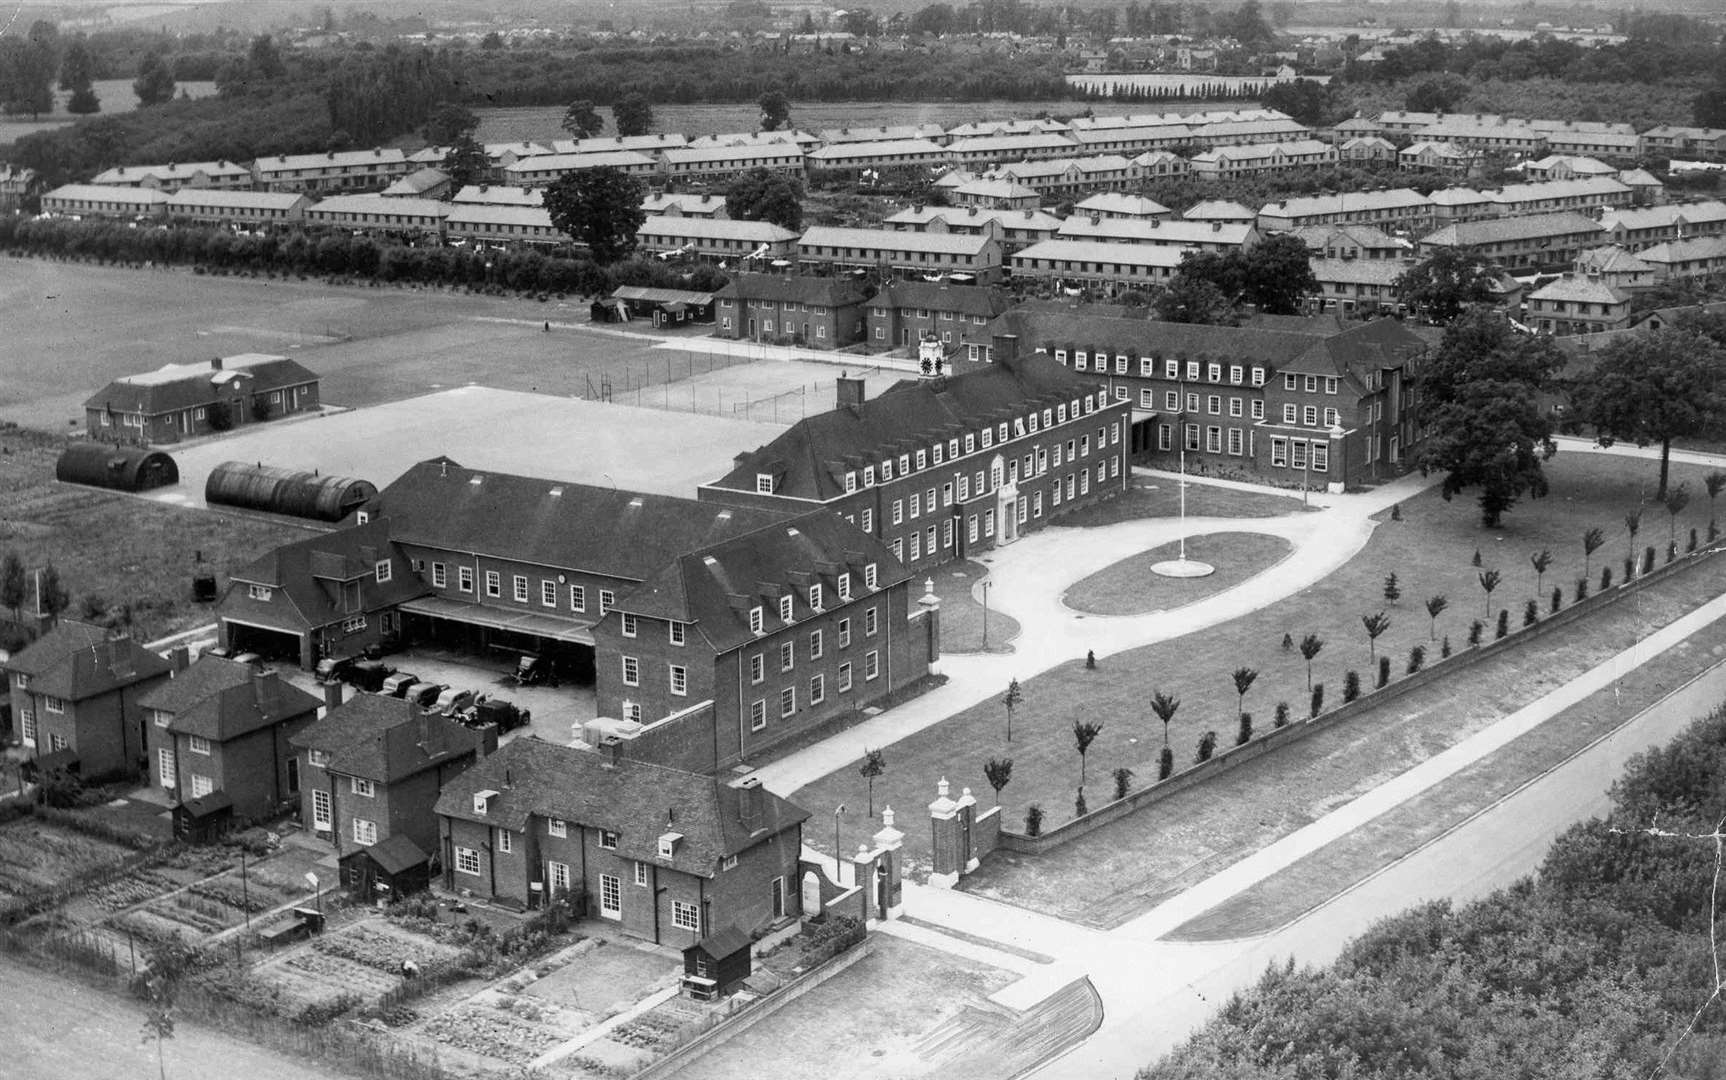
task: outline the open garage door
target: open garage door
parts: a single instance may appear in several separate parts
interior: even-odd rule
[[[226,646],[235,653],[255,652],[268,660],[304,667],[307,657],[302,634],[225,619],[223,639]]]

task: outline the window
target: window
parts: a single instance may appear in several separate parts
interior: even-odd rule
[[[1197,451],[1200,447],[1200,424],[1185,424],[1184,429],[1184,447],[1188,450]]]
[[[686,637],[685,632],[685,623],[674,620],[668,622],[668,638],[670,645],[681,646],[685,644]]]
[[[920,493],[914,492],[910,495],[909,515],[912,519],[921,516],[922,508],[922,501]]]
[[[377,582],[381,584],[386,583],[392,580],[392,563],[388,560],[380,560],[375,565],[375,577]]]
[[[877,621],[877,608],[872,606],[865,610],[864,615],[864,633],[866,637],[873,636],[877,633],[878,626]]]
[[[541,580],[541,602],[543,606],[556,608],[557,603],[557,587],[555,582],[550,580]]]
[[[601,884],[600,895],[601,916],[615,919],[621,917],[621,881],[616,875],[602,874],[600,880]]]
[[[758,731],[764,728],[767,722],[766,709],[766,703],[764,699],[758,699],[752,702],[750,710],[750,727],[752,731]]]
[[[363,845],[371,845],[377,843],[377,834],[376,823],[365,819],[355,818],[353,822],[352,835],[355,843]]]
[[[1185,378],[1189,381],[1196,381],[1200,379],[1201,369],[1200,361],[1188,361],[1186,364],[1186,371]]]
[[[838,670],[837,683],[838,692],[842,693],[850,690],[852,686],[852,665],[848,662],[840,665]]]
[[[1265,404],[1263,400],[1253,400],[1250,404],[1250,418],[1256,421],[1263,421],[1266,415],[1265,408]]]
[[[894,525],[902,524],[904,519],[903,510],[903,504],[902,500],[894,500],[891,506],[891,523]]]
[[[824,650],[823,632],[815,629],[809,636],[810,660],[817,660],[822,657]]]
[[[454,847],[455,863],[455,869],[460,873],[475,876],[479,876],[481,872],[479,852],[475,848],[459,847]]]
[[[1230,365],[1229,372],[1229,382],[1239,385],[1243,380],[1243,368],[1239,365]]]
[[[1228,451],[1231,455],[1240,456],[1243,452],[1243,443],[1242,430],[1237,427],[1229,427],[1228,432]]]
[[[1318,390],[1318,378],[1314,375],[1304,375],[1303,380],[1304,393],[1316,393]]]
[[[601,590],[599,596],[599,609],[598,614],[602,617],[608,612],[615,603],[615,593],[611,590]]]
[[[749,625],[752,632],[758,635],[764,633],[764,622],[763,609],[758,606],[751,608],[749,616]]]
[[[191,774],[191,782],[190,787],[193,798],[200,798],[209,795],[214,789],[214,783],[210,777],[197,774]]]
[[[501,597],[501,574],[497,571],[487,571],[485,575],[485,594],[490,597]]]
[[[1298,407],[1292,404],[1285,404],[1283,407],[1283,423],[1292,425],[1298,423]]]
[[[779,616],[782,622],[789,623],[793,621],[793,611],[794,601],[792,596],[788,594],[779,598]]]
[[[1313,470],[1323,472],[1328,472],[1328,442],[1316,441],[1311,444],[1311,462]]]
[[[840,601],[845,602],[851,600],[851,580],[849,572],[839,574],[837,581],[837,593]]]
[[[1251,385],[1255,387],[1260,387],[1265,384],[1267,376],[1267,370],[1260,366],[1254,366],[1251,370]]]
[[[634,861],[634,884],[639,887],[648,887],[650,883],[650,869],[647,863],[640,861]]]
[[[757,493],[772,494],[774,488],[772,474],[764,473],[757,473],[756,488]]]
[[[1243,415],[1242,404],[1242,399],[1233,396],[1229,400],[1228,416],[1238,418]]]
[[[624,637],[632,638],[637,637],[638,627],[637,617],[631,613],[624,613],[621,617],[621,632]]]
[[[345,634],[350,634],[358,632],[366,628],[366,616],[362,614],[355,616],[351,616],[343,620],[342,629]]]
[[[781,718],[789,717],[793,715],[796,709],[796,698],[795,687],[787,687],[781,690],[780,699]]]
[[[1217,363],[1211,363],[1207,365],[1207,379],[1211,382],[1220,382],[1222,379],[1222,366]]]
[[[549,865],[552,892],[568,892],[570,888],[570,868],[568,864],[552,860]]]
[[[873,590],[877,588],[877,564],[871,563],[865,566],[864,575],[864,580],[866,588]]]
[[[819,705],[825,700],[824,675],[816,675],[811,678],[809,684],[809,700],[811,705]]]
[[[1337,377],[1324,377],[1324,392],[1328,395],[1334,395],[1338,393],[1339,381]]]
[[[1305,469],[1307,465],[1307,455],[1308,443],[1304,440],[1297,439],[1291,441],[1290,467],[1294,469]]]
[[[879,674],[878,667],[878,651],[871,651],[865,654],[864,663],[864,675],[866,681],[875,679]]]
[[[1302,408],[1304,426],[1311,427],[1316,426],[1318,421],[1318,410],[1316,406],[1309,405]]]
[[[508,854],[513,852],[513,844],[512,833],[507,830],[501,829],[498,832],[498,842],[497,849],[499,853]]]
[[[678,928],[696,933],[700,932],[699,911],[697,905],[678,900],[673,900],[671,905],[673,926]]]
[[[968,542],[973,544],[977,542],[979,537],[979,530],[978,517],[975,513],[968,516],[967,527],[967,532]]]
[[[781,671],[790,671],[794,666],[794,642],[781,642],[779,650]]]
[[[268,601],[272,598],[273,590],[269,587],[255,584],[248,587],[248,598],[261,601]]]
[[[1168,379],[1175,380],[1179,379],[1180,375],[1180,361],[1172,358],[1166,358],[1164,362],[1164,377]]]
[[[474,572],[471,567],[461,566],[458,570],[458,588],[460,592],[469,593],[474,592]]]
[[[350,787],[353,794],[363,797],[375,797],[375,788],[373,780],[357,777],[350,777]]]
[[[914,530],[909,534],[910,544],[910,557],[912,561],[918,560],[921,556],[920,531]]]
[[[1190,412],[1198,412],[1200,396],[1196,393],[1188,393],[1186,396],[1186,404],[1185,411]]]
[[[674,696],[687,696],[687,667],[680,665],[669,665],[669,681],[670,693]]]
[[[548,836],[560,838],[567,838],[567,823],[562,819],[552,818],[547,821]]]
[[[569,589],[569,605],[571,610],[578,612],[585,611],[585,586],[571,585]]]
[[[818,612],[822,609],[824,599],[822,586],[818,583],[810,586],[808,591],[809,605],[811,609]]]
[[[610,850],[615,850],[619,842],[619,834],[614,831],[604,829],[600,829],[598,837],[598,845],[601,849]]]
[[[623,684],[627,686],[639,686],[639,663],[638,658],[631,656],[623,656],[622,661],[622,676]]]
[[[862,510],[861,519],[861,527],[864,532],[873,535],[873,508],[865,508]]]
[[[964,502],[970,499],[970,479],[966,476],[960,476],[958,479],[958,498],[960,502]]]
[[[1298,388],[1297,376],[1292,373],[1285,373],[1284,382],[1284,390],[1293,391]]]

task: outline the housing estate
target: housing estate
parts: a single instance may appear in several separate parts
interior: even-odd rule
[[[87,434],[95,440],[132,443],[162,443],[319,409],[319,377],[291,358],[260,354],[244,354],[211,360],[208,364],[170,364],[154,371],[116,379],[84,402]]]
[[[999,277],[1002,261],[1001,244],[994,236],[817,226],[809,228],[796,243],[797,259],[805,269],[883,269],[901,273],[967,275],[976,283],[987,284]]]
[[[1582,251],[1611,238],[1603,234],[1600,223],[1573,211],[1521,217],[1495,218],[1447,225],[1421,238],[1417,250],[1423,258],[1442,248],[1475,255],[1511,269],[1559,268],[1572,263]]]

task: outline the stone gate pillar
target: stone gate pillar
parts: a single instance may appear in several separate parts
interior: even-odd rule
[[[979,865],[973,833],[976,815],[976,801],[969,788],[965,787],[955,805],[958,822],[958,849],[957,853],[962,873],[969,873],[975,871]]]
[[[932,868],[927,883],[933,887],[950,889],[957,881],[965,863],[959,851],[958,803],[949,797],[950,785],[944,777],[938,783],[938,797],[929,804],[932,833]]]
[[[882,813],[883,827],[875,833],[873,839],[877,855],[877,873],[879,877],[877,901],[882,919],[897,918],[902,912],[902,851],[904,834],[895,827],[895,813],[888,805]]]

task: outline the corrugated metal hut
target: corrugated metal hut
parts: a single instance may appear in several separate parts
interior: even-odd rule
[[[224,505],[333,522],[343,519],[376,495],[376,487],[368,481],[347,477],[292,470],[258,464],[231,461],[223,463],[212,470],[206,483],[205,498],[210,505]]]
[[[78,442],[68,445],[56,462],[56,477],[59,481],[133,492],[176,484],[179,480],[177,465],[168,453],[143,447],[123,446],[94,442]]]

